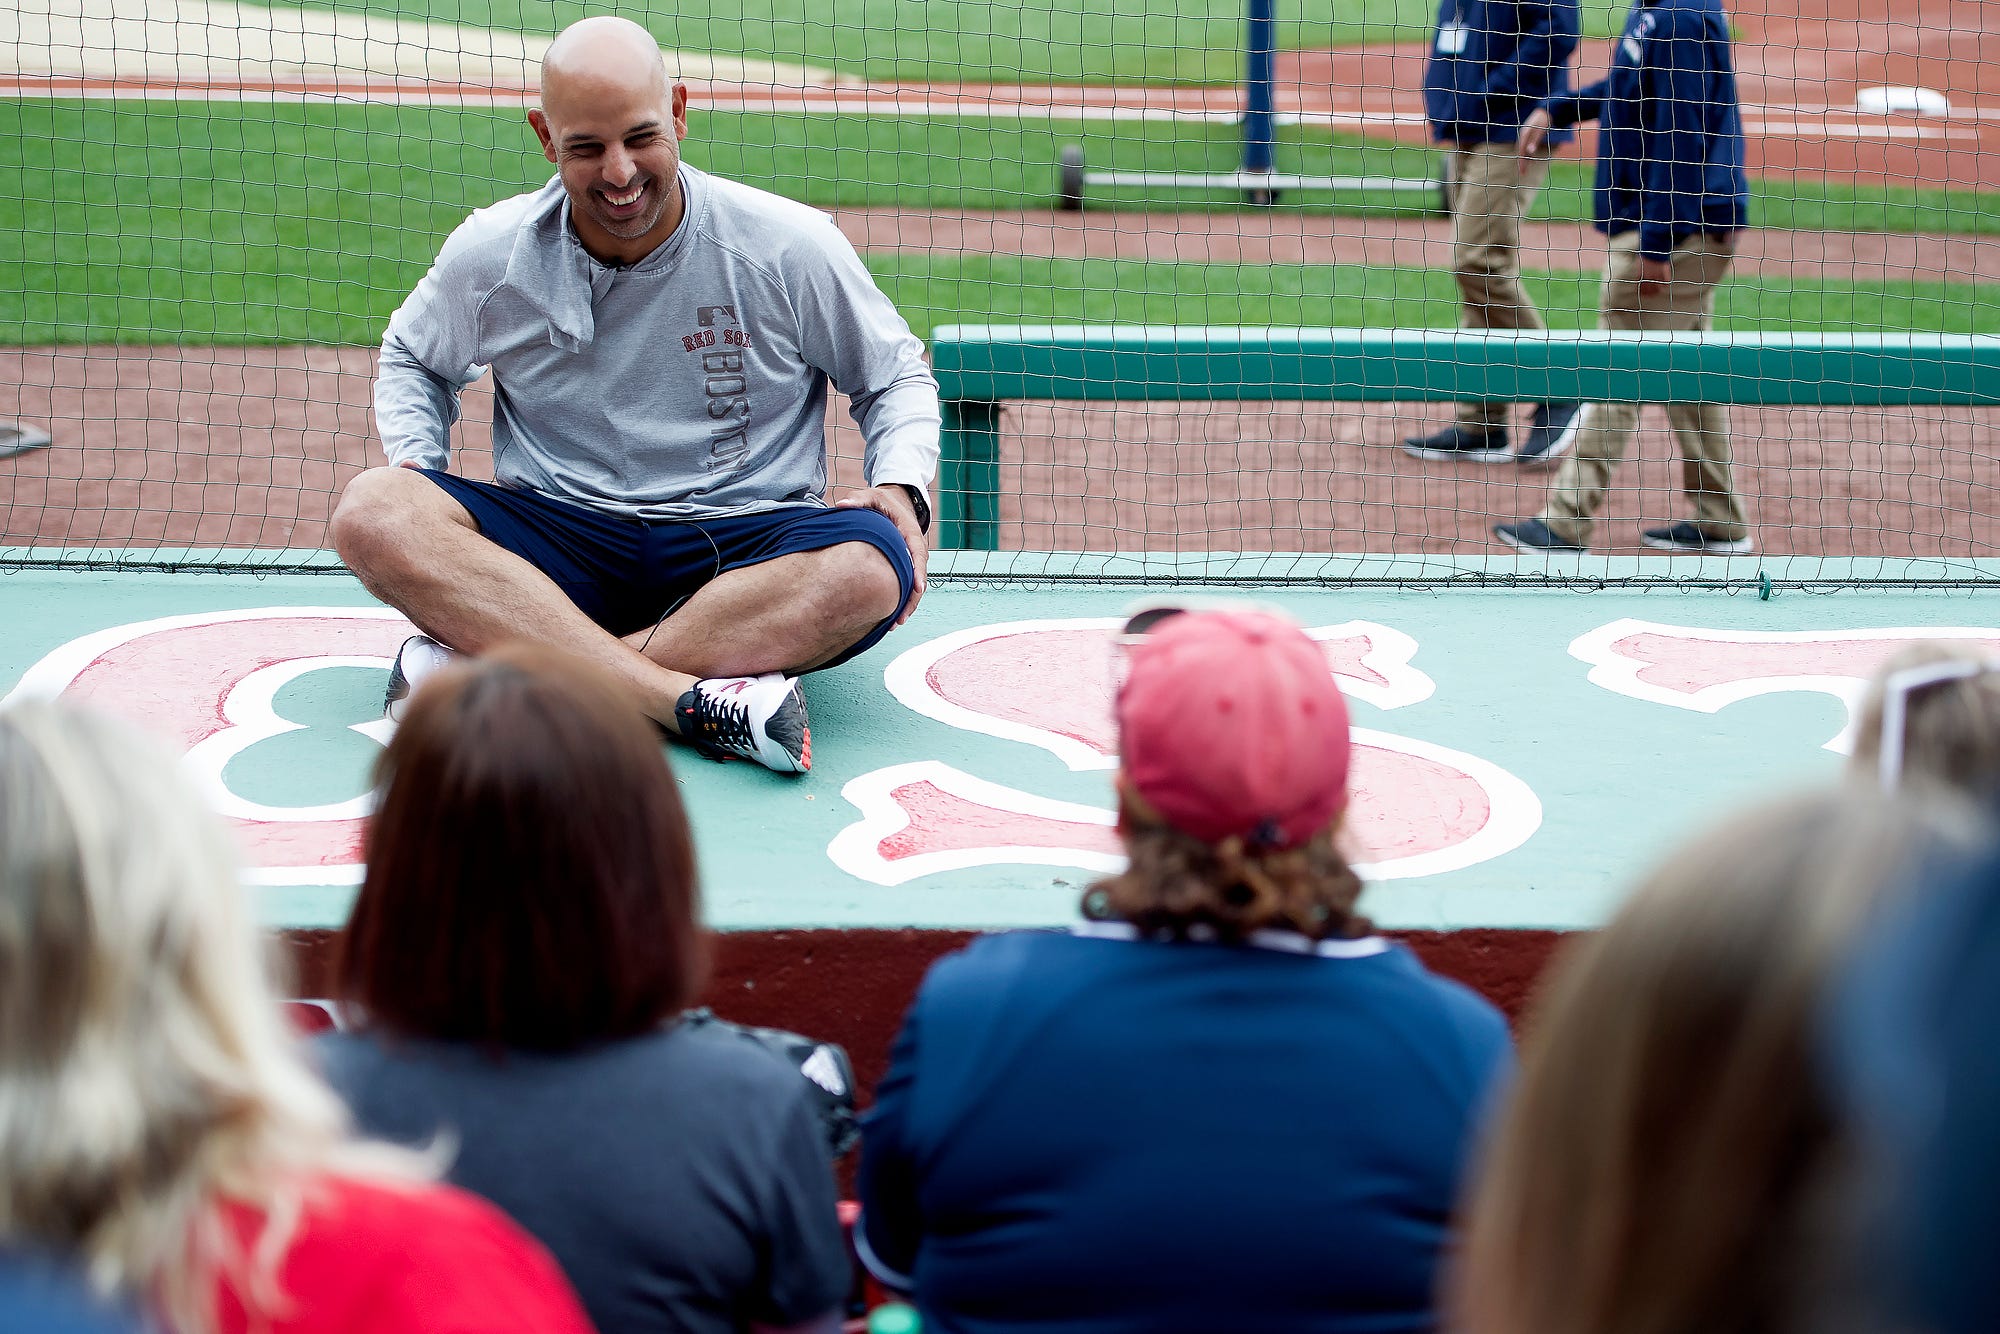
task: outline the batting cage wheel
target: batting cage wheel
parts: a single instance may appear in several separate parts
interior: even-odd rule
[[[1059,173],[1059,201],[1061,209],[1068,211],[1081,211],[1083,202],[1084,176],[1084,154],[1081,146],[1072,144],[1063,146],[1060,154]]]

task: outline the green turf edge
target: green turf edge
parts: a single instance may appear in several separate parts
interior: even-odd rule
[[[1243,552],[1161,553],[1017,551],[1005,552],[933,551],[927,568],[933,581],[1030,586],[1046,583],[1232,585],[1423,585],[1451,588],[1652,586],[1722,588],[1759,593],[1767,577],[1772,590],[1901,587],[1938,589],[2000,584],[2000,558],[1776,556],[1525,556],[1510,554],[1467,556],[1410,556],[1358,553]],[[39,569],[145,570],[201,575],[257,573],[348,573],[335,552],[306,549],[0,547],[0,578]]]

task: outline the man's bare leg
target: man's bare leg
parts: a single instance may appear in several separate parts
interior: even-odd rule
[[[525,561],[483,537],[471,515],[444,489],[410,469],[378,468],[354,478],[345,491],[330,524],[335,545],[345,563],[376,598],[404,613],[421,631],[456,649],[475,654],[506,640],[525,639],[561,647],[603,667],[632,690],[649,716],[672,728],[675,703],[695,679],[636,654],[589,619],[551,579]]]
[[[866,542],[849,542],[814,551],[797,553],[727,572],[710,582],[658,626],[626,636],[624,642],[658,664],[701,677],[752,676],[776,671],[795,676],[833,660],[898,612],[902,592],[895,570],[879,550]]]
[[[551,643],[595,662],[631,688],[647,714],[678,733],[675,705],[698,678],[803,671],[829,661],[896,612],[900,590],[894,572],[879,552],[863,543],[849,543],[730,572],[712,582],[662,625],[621,641],[591,622],[546,574],[482,536],[470,514],[444,489],[409,469],[377,468],[350,482],[332,519],[333,538],[343,559],[375,597],[405,613],[427,635],[472,654],[511,638]]]

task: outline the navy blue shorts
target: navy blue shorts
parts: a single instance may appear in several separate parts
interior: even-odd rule
[[[587,616],[611,634],[623,636],[656,624],[718,575],[788,555],[819,550],[849,542],[865,542],[880,551],[896,572],[901,590],[898,615],[914,591],[915,575],[907,543],[889,518],[874,510],[794,507],[723,518],[649,521],[609,515],[525,489],[502,487],[435,470],[420,470],[468,510],[484,536],[547,574]],[[824,667],[844,662],[876,644],[896,623],[893,615]]]

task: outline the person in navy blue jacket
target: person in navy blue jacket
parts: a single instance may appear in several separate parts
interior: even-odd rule
[[[1544,329],[1546,325],[1521,283],[1519,252],[1523,219],[1547,176],[1547,151],[1570,138],[1567,132],[1554,133],[1529,159],[1517,163],[1515,145],[1520,124],[1539,102],[1568,90],[1568,65],[1578,40],[1577,0],[1442,0],[1425,83],[1426,114],[1435,139],[1446,147],[1446,177],[1453,224],[1453,270],[1461,296],[1461,329]],[[1459,405],[1455,423],[1432,435],[1406,439],[1405,451],[1419,458],[1552,464],[1568,445],[1566,433],[1577,411],[1576,403],[1538,404],[1519,456],[1510,452],[1507,403],[1470,401]]]
[[[1144,635],[1128,625],[1129,670],[1120,693],[1119,831],[1130,865],[1086,892],[1083,921],[1071,932],[1025,931],[985,937],[935,965],[906,1018],[864,1129],[857,1252],[882,1281],[913,1294],[927,1334],[1265,1334],[1387,1334],[1433,1330],[1438,1263],[1481,1114],[1512,1066],[1506,1022],[1483,998],[1426,971],[1411,952],[1378,936],[1354,908],[1361,884],[1338,850],[1351,752],[1347,713],[1320,647],[1292,623],[1264,612],[1180,611]]]
[[[1635,0],[1606,78],[1576,93],[1547,99],[1524,122],[1516,142],[1525,168],[1553,131],[1594,119],[1601,124],[1594,198],[1595,226],[1609,237],[1599,327],[1608,330],[1706,330],[1711,326],[1715,287],[1727,272],[1749,212],[1743,138],[1727,18],[1719,0]],[[1684,460],[1683,487],[1693,506],[1693,518],[1642,532],[1646,546],[1674,552],[1741,554],[1753,549],[1743,508],[1732,487],[1727,408],[1720,404],[1668,403],[1666,409]],[[1639,418],[1639,403],[1589,403],[1580,415],[1574,447],[1540,516],[1493,528],[1500,541],[1529,552],[1575,552],[1587,546],[1593,517]]]

